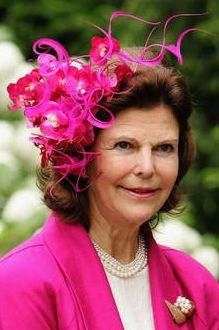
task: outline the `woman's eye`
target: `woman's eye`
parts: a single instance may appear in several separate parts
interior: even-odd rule
[[[163,145],[159,145],[157,149],[159,152],[170,153],[174,150],[174,149],[173,145],[169,144],[161,144]]]
[[[122,149],[127,150],[132,148],[132,146],[129,142],[123,141],[119,141],[121,142],[117,142],[115,145],[115,148],[120,149]]]

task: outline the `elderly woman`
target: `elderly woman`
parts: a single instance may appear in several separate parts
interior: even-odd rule
[[[31,139],[41,149],[42,167],[39,177],[40,186],[44,193],[44,201],[53,212],[40,232],[2,258],[0,265],[0,329],[5,330],[83,329],[94,330],[141,330],[145,329],[168,330],[178,329],[219,330],[219,289],[216,281],[205,268],[183,253],[167,247],[159,246],[154,240],[151,227],[161,213],[179,209],[180,199],[179,184],[193,160],[195,151],[188,121],[192,111],[191,98],[183,77],[164,62],[164,52],[169,51],[181,61],[180,49],[162,42],[159,51],[155,54],[151,45],[141,50],[121,50],[118,41],[111,37],[111,24],[105,38],[95,37],[92,41],[89,64],[85,64],[78,58],[72,63],[66,51],[59,43],[49,39],[40,40],[33,46],[38,55],[39,68],[7,87],[15,110],[22,107],[29,124],[39,128],[40,132]],[[37,51],[43,45],[53,48],[53,55]],[[112,19],[121,14],[113,13]]]

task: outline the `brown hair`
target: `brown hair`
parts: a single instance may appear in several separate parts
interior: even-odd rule
[[[178,122],[180,131],[179,142],[179,170],[177,180],[169,197],[159,212],[167,212],[176,209],[183,196],[178,187],[180,182],[188,170],[195,155],[195,148],[191,133],[189,122],[189,118],[192,112],[192,102],[190,93],[186,84],[182,76],[174,69],[165,64],[154,67],[139,66],[134,76],[122,82],[118,91],[129,91],[122,93],[116,94],[110,102],[103,104],[108,108],[116,115],[118,112],[131,107],[144,108],[150,108],[159,105],[165,105],[170,108]],[[56,185],[55,182],[59,180],[58,174],[50,168],[45,169],[41,169],[38,174],[38,184],[40,188],[44,193],[44,201],[47,206],[61,216],[61,218],[67,221],[80,223],[87,229],[89,229],[89,206],[87,193],[86,189],[79,193],[75,192],[72,185],[77,178],[73,175],[69,176]],[[50,189],[54,184],[54,188],[51,194]],[[100,113],[100,119],[104,119]],[[94,132],[98,135],[98,129]]]

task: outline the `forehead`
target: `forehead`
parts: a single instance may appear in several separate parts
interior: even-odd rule
[[[139,139],[138,138],[142,139],[146,138],[150,140],[167,139],[177,139],[179,135],[179,126],[177,121],[175,117],[170,108],[162,105],[160,105],[150,108],[129,108],[118,113],[115,119],[115,122],[113,126],[107,129],[101,130],[98,136],[97,140],[102,140],[104,141],[113,138],[118,138],[121,136]]]

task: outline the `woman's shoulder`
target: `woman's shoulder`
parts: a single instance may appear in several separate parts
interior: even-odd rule
[[[72,323],[72,315],[75,307],[74,300],[66,284],[66,280],[61,272],[57,262],[43,238],[43,234],[40,232],[32,237],[9,252],[0,259],[0,323],[6,329],[14,329],[16,323],[19,329],[57,329],[57,319],[60,323],[60,329],[69,328],[69,324]],[[55,315],[55,303],[57,307],[57,310],[61,311],[60,315]],[[68,312],[71,308],[72,313]]]
[[[55,262],[51,254],[43,240],[41,233],[39,233],[28,239],[13,249],[3,256],[0,260],[0,286],[5,284],[9,285],[13,285],[13,283],[26,285],[28,281],[28,283],[40,283],[40,279],[45,279],[50,276],[53,272],[55,267],[57,267]]]
[[[17,257],[19,259],[21,256],[25,254],[26,256],[33,253],[33,250],[42,250],[44,247],[44,243],[42,238],[41,231],[38,232],[38,233],[30,237],[26,240],[21,243],[15,247],[13,248],[0,258],[0,265],[10,263],[10,260],[16,261]]]
[[[183,251],[171,247],[160,245],[159,246],[162,252],[165,256],[168,261],[168,262],[175,271],[186,278],[192,278],[194,282],[196,280],[200,284],[201,283],[199,282],[212,284],[217,286],[219,291],[219,285],[217,281],[213,275],[199,262],[187,253]]]
[[[167,246],[163,245],[159,245],[159,246],[163,253],[171,264],[179,265],[181,267],[188,270],[194,271],[194,269],[199,270],[202,272],[206,272],[209,273],[205,267],[191,256],[187,253],[181,250]]]

